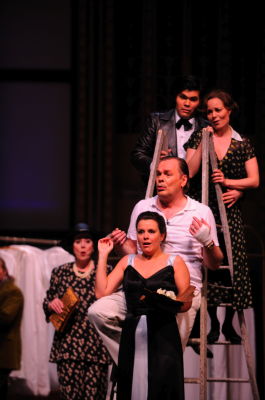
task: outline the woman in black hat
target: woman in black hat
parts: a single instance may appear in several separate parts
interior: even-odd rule
[[[64,306],[61,300],[67,289],[71,287],[80,300],[63,331],[64,332],[56,331],[55,333],[49,361],[57,364],[57,368],[61,398],[72,400],[77,399],[102,400],[106,398],[107,384],[107,373],[109,361],[109,356],[100,338],[90,323],[87,318],[87,308],[96,300],[94,292],[95,278],[95,232],[94,234],[86,223],[78,223],[75,228],[62,243],[62,247],[74,255],[75,261],[55,268],[52,272],[49,289],[47,291],[43,306],[47,322],[49,322],[49,318],[53,313],[60,314],[63,312]]]

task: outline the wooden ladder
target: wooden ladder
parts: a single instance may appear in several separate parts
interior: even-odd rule
[[[208,283],[207,270],[205,267],[204,272],[204,280],[203,282],[200,311],[200,339],[191,339],[191,343],[200,343],[200,376],[196,378],[185,378],[185,383],[195,383],[200,384],[200,400],[207,400],[207,382],[238,382],[242,383],[246,382],[250,383],[254,400],[260,400],[255,374],[254,362],[245,320],[244,311],[237,311],[242,339],[242,344],[244,351],[249,377],[248,379],[242,378],[234,378],[230,377],[224,378],[207,377],[207,287]],[[217,168],[217,162],[212,138],[207,130],[203,128],[202,143],[202,203],[208,205],[209,189],[209,162],[213,170]],[[233,281],[233,262],[231,241],[225,206],[222,199],[222,190],[220,184],[216,184],[215,187],[226,249],[228,262],[229,266],[220,268],[228,268],[230,272],[232,283]],[[156,144],[145,198],[153,196],[157,166],[159,162],[161,150],[168,148],[167,137],[164,131],[160,128],[157,132]],[[220,342],[219,340],[218,344],[227,345],[232,344],[229,342]],[[221,304],[218,306],[231,306],[231,304]]]
[[[196,383],[200,384],[200,400],[207,400],[207,382],[249,382],[251,386],[253,398],[255,400],[260,400],[256,379],[254,364],[251,348],[245,320],[244,311],[237,311],[242,339],[242,344],[244,351],[249,377],[248,379],[243,378],[227,377],[228,378],[207,377],[207,359],[206,355],[207,349],[207,286],[208,282],[207,275],[207,269],[205,268],[204,280],[203,284],[200,311],[200,339],[191,339],[191,343],[200,343],[200,376],[197,378],[185,378],[185,383]],[[217,169],[217,164],[216,157],[212,138],[207,130],[203,129],[202,142],[202,203],[208,204],[209,172],[209,162],[211,162],[212,169]],[[218,204],[224,237],[228,261],[228,267],[222,267],[230,269],[231,281],[233,281],[233,266],[232,249],[228,223],[227,220],[226,210],[222,198],[222,192],[220,184],[215,185]],[[228,345],[232,343],[226,341],[224,342],[219,341],[216,344]],[[218,306],[231,306],[231,304],[221,304]]]

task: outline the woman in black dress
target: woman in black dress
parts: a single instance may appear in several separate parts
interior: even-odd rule
[[[96,296],[101,297],[113,293],[122,282],[125,294],[127,307],[127,314],[123,326],[119,352],[117,396],[117,400],[161,400],[184,399],[184,388],[182,348],[175,316],[177,312],[183,312],[189,310],[191,303],[191,295],[185,303],[176,301],[190,286],[190,277],[186,265],[179,256],[169,256],[161,251],[161,245],[166,235],[166,226],[163,217],[157,213],[148,211],[140,214],[136,222],[137,238],[142,253],[126,256],[122,258],[111,273],[107,276],[106,267],[108,255],[114,246],[110,238],[101,239],[98,244],[99,254],[99,259],[96,280]],[[173,296],[171,298],[156,292],[159,288],[161,292]]]
[[[218,183],[222,186],[224,203],[226,207],[228,222],[232,245],[233,267],[234,271],[232,297],[229,292],[210,285],[208,291],[208,301],[217,305],[223,302],[232,302],[232,307],[226,307],[226,314],[222,329],[225,338],[235,344],[239,344],[241,340],[231,325],[235,310],[241,310],[252,306],[251,282],[247,263],[246,246],[240,201],[243,190],[259,187],[259,176],[258,165],[254,149],[249,139],[236,132],[230,125],[230,115],[236,110],[237,105],[228,93],[221,90],[214,90],[206,96],[204,102],[208,119],[213,126],[205,128],[213,134],[213,140],[218,166],[212,173],[209,188],[209,205],[213,212],[217,224],[221,224],[214,183]],[[191,178],[200,170],[202,151],[201,147],[202,131],[193,134],[185,145],[187,151],[186,160],[188,164]],[[217,306],[208,307],[211,323],[211,330],[208,336],[208,342],[212,343],[218,340],[220,333],[220,324],[217,318]],[[191,189],[191,197],[201,198],[201,178],[194,180],[195,185]],[[211,273],[209,277],[212,283],[222,284],[218,277],[219,273]]]
[[[110,361],[108,354],[100,338],[94,328],[87,319],[87,308],[96,300],[94,291],[96,268],[93,258],[94,250],[94,235],[86,223],[81,223],[76,226],[74,230],[63,243],[63,247],[75,255],[75,262],[65,264],[54,269],[51,276],[50,285],[43,303],[44,311],[46,315],[47,322],[49,322],[49,317],[53,312],[60,314],[63,310],[63,304],[60,299],[65,293],[67,288],[71,287],[79,298],[80,301],[63,332],[55,331],[54,338],[49,361],[57,364],[57,369],[59,382],[60,398],[68,400],[105,400],[107,388],[107,377],[108,365]]]

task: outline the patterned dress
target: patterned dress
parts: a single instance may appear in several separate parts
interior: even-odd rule
[[[232,292],[225,289],[219,289],[211,285],[208,288],[208,301],[217,305],[222,302],[232,302],[234,309],[241,310],[252,306],[252,291],[249,270],[247,263],[246,246],[244,231],[244,225],[241,210],[241,203],[239,199],[231,208],[226,208],[227,216],[231,239],[234,274],[233,288]],[[224,173],[225,178],[232,179],[242,179],[246,177],[245,162],[255,157],[254,149],[248,138],[241,136],[232,129],[232,136],[230,145],[226,154],[220,161],[217,157],[218,168]],[[209,205],[213,212],[217,225],[221,225],[220,217],[214,184],[210,180],[209,189]],[[201,175],[199,172],[192,181],[189,195],[197,200],[201,200]],[[215,272],[209,271],[209,283],[227,284],[229,286],[230,282],[223,274],[225,270],[220,270]],[[202,135],[202,131],[193,134],[185,145],[185,148],[197,149],[201,141]],[[220,244],[225,255],[225,249],[222,245],[222,239],[221,237]],[[224,193],[227,188],[222,188]]]
[[[83,278],[76,276],[73,270],[73,263],[68,263],[54,269],[51,276],[50,285],[43,303],[44,311],[46,315],[47,323],[51,312],[48,308],[48,303],[56,297],[61,298],[68,287],[72,287],[74,291],[81,300],[63,333],[55,332],[53,343],[50,355],[50,362],[57,363],[57,368],[61,395],[62,399],[73,400],[102,400],[106,398],[107,382],[107,375],[108,365],[110,361],[108,354],[100,338],[88,320],[87,315],[88,307],[96,300],[94,292],[95,278],[95,267],[89,277]]]

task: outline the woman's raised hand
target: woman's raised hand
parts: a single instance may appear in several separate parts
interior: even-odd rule
[[[98,241],[98,250],[101,255],[108,255],[112,250],[114,245],[112,239],[110,237],[106,237],[101,239]]]

